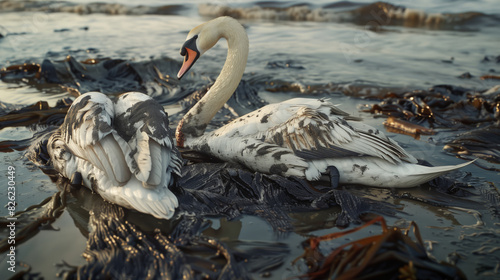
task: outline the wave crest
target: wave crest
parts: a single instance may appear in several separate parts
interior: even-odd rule
[[[184,6],[180,5],[148,6],[143,5],[137,6],[132,6],[116,3],[109,3],[99,2],[79,4],[61,1],[49,1],[45,2],[31,1],[14,1],[8,0],[0,2],[0,12],[43,12],[54,13],[58,12],[84,14],[89,14],[98,13],[114,15],[133,15],[156,14],[170,15],[174,14],[178,14],[180,10],[184,9]]]
[[[454,14],[448,13],[427,13],[421,10],[412,9],[383,2],[377,2],[366,5],[351,3],[353,5],[328,5],[323,7],[315,8],[305,5],[297,5],[286,7],[276,7],[268,5],[264,6],[240,7],[231,7],[226,5],[210,4],[200,4],[198,10],[200,15],[209,17],[230,16],[240,19],[249,19],[293,21],[336,22],[350,22],[361,25],[399,25],[407,27],[420,27],[444,29],[452,28],[457,25],[469,23],[473,19],[490,16],[477,12],[467,12]]]

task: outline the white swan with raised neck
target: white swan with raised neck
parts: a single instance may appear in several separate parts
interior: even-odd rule
[[[182,143],[183,137],[198,137],[203,134],[208,123],[231,96],[237,87],[243,75],[246,66],[249,49],[249,43],[247,35],[243,27],[235,19],[228,17],[221,17],[198,26],[189,32],[186,42],[181,50],[185,57],[185,61],[178,74],[179,80],[185,74],[201,55],[214,46],[220,38],[226,38],[228,45],[228,51],[226,61],[220,73],[215,82],[205,96],[185,115],[181,121],[181,125],[177,128],[176,136],[178,143]]]
[[[243,26],[231,17],[220,17],[200,25],[190,31],[184,44],[181,48],[181,53],[184,57],[184,62],[178,74],[179,80],[190,69],[200,56],[216,44],[219,39],[225,38],[229,46],[226,61],[214,84],[201,100],[181,119],[176,131],[177,145],[206,153],[223,160],[239,163],[255,171],[286,176],[295,176],[309,180],[318,180],[324,175],[329,175],[333,188],[339,183],[358,184],[380,187],[413,187],[433,179],[444,173],[463,167],[469,163],[450,166],[428,167],[417,164],[417,160],[403,149],[394,141],[378,130],[361,122],[359,118],[351,116],[324,99],[295,98],[276,104],[271,104],[234,120],[228,124],[212,132],[205,133],[206,126],[218,111],[232,95],[240,82],[246,65],[249,48],[248,38]]]

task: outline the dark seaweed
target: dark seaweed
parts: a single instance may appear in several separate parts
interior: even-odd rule
[[[181,113],[170,116],[170,121],[177,122],[207,91],[211,85],[202,86],[199,81],[190,81],[187,86],[181,85],[175,77],[180,65],[177,61],[166,57],[148,61],[138,62],[124,60],[104,58],[98,59],[88,59],[84,61],[78,61],[73,57],[69,56],[65,61],[53,61],[46,58],[41,64],[33,63],[27,63],[20,65],[13,65],[0,70],[0,79],[5,82],[16,83],[27,83],[34,86],[44,85],[60,88],[77,95],[92,91],[98,91],[108,95],[116,95],[126,92],[137,91],[147,94],[163,105],[179,103],[184,109]],[[240,116],[266,105],[265,101],[258,97],[256,89],[244,80],[242,80],[232,97],[228,100],[227,105],[215,118],[213,122],[226,122],[234,116],[233,111]],[[188,96],[187,100],[182,100]],[[23,110],[31,110],[27,108]]]
[[[69,92],[85,93],[91,91],[97,91],[107,94],[116,94],[133,91],[139,91],[154,97],[162,103],[168,104],[177,102],[193,91],[185,91],[177,92],[172,89],[178,88],[178,80],[169,77],[174,77],[180,66],[179,62],[169,58],[162,58],[144,62],[137,62],[115,59],[110,59],[88,60],[81,62],[70,56],[65,61],[53,61],[46,59],[40,64],[35,63],[10,66],[0,71],[0,78],[6,82],[23,82],[27,79],[29,84],[51,84],[65,87]]]
[[[388,227],[383,217],[379,216],[359,227],[344,231],[311,238],[305,242],[305,251],[302,256],[308,264],[309,272],[305,275],[310,279],[356,279],[360,278],[367,279],[467,279],[459,267],[443,262],[439,263],[435,260],[429,257],[416,223],[411,222],[408,228]],[[381,222],[382,228],[381,234],[352,241],[332,250],[326,258],[318,249],[319,244],[328,240],[342,237],[359,230],[376,222]],[[409,236],[409,231],[413,231],[414,239]]]
[[[409,92],[393,93],[378,96],[380,103],[368,106],[363,111],[396,119],[385,124],[390,128],[397,128],[390,131],[406,134],[413,132],[417,138],[419,133],[429,128],[450,128],[456,130],[482,126],[491,126],[500,120],[500,97],[499,93],[487,94],[482,93],[486,91],[479,91],[451,85],[437,85],[427,90],[417,90]],[[467,133],[470,139],[464,140],[470,144],[471,150],[470,154],[494,161],[498,157],[495,153],[498,138],[493,135],[489,137],[481,136],[480,128],[476,133]],[[455,143],[450,143],[451,150],[466,150],[467,147],[457,148],[462,141],[457,139]],[[421,129],[414,129],[413,125],[418,125]],[[493,151],[487,151],[486,147],[493,148]],[[394,122],[399,127],[391,127]],[[478,143],[476,148],[472,142]],[[436,130],[430,130],[432,135]]]
[[[337,221],[338,225],[345,226],[353,222],[360,223],[359,215],[368,212],[384,213],[388,215],[394,215],[395,211],[391,205],[357,197],[346,191],[332,190],[328,187],[316,186],[312,187],[309,182],[296,178],[287,178],[276,175],[268,175],[250,172],[228,163],[203,163],[183,167],[181,176],[174,191],[178,197],[180,203],[179,210],[187,212],[211,216],[223,215],[229,218],[235,218],[243,214],[257,215],[268,221],[276,230],[285,232],[293,230],[292,221],[288,214],[289,212],[311,211],[330,208],[334,206],[341,206],[341,212]]]
[[[485,127],[484,127],[466,132],[460,135],[456,138],[446,144],[445,149],[449,152],[456,154],[462,157],[466,155],[481,158],[493,163],[500,164],[500,125],[495,124]]]
[[[203,234],[209,225],[204,218],[196,216],[179,216],[175,219],[167,221],[160,221],[143,214],[126,210],[119,206],[106,202],[86,188],[72,189],[67,179],[61,178],[57,181],[58,188],[63,190],[22,212],[16,214],[17,221],[16,244],[20,244],[33,236],[42,229],[50,228],[52,223],[59,217],[63,210],[67,209],[74,220],[76,225],[88,239],[87,246],[83,255],[88,263],[80,267],[75,267],[65,263],[59,265],[63,279],[83,279],[107,277],[119,279],[207,279],[250,279],[250,273],[259,273],[268,272],[282,265],[290,251],[287,245],[279,242],[241,241],[230,240],[223,242]],[[1,239],[0,244],[0,251],[4,253],[8,249],[7,239]],[[37,275],[30,272],[28,264],[27,269],[22,271],[17,275]],[[1,217],[0,224],[5,225],[9,222]]]
[[[306,233],[319,228],[311,222],[302,227],[293,214],[308,212],[316,214],[322,210],[336,212],[333,219],[322,221],[321,228],[361,223],[365,213],[375,213],[390,216],[402,214],[391,204],[377,201],[377,197],[369,198],[370,188],[342,187],[334,190],[317,182],[313,183],[298,179],[251,172],[233,164],[213,163],[213,159],[200,157],[196,164],[186,161],[180,178],[173,189],[180,203],[176,218],[170,221],[158,221],[149,216],[108,204],[84,188],[72,192],[81,192],[76,201],[67,205],[67,209],[84,235],[88,236],[88,247],[84,254],[88,264],[80,267],[63,266],[68,279],[113,276],[141,277],[147,271],[154,278],[172,276],[198,279],[203,277],[229,279],[247,277],[248,272],[269,272],[282,263],[290,251],[286,245],[277,242],[263,243],[218,240],[203,234],[209,223],[207,217],[223,217],[234,223],[243,215],[253,215],[265,219],[278,234],[294,231]],[[174,103],[192,93],[196,87],[183,88],[168,76],[178,71],[168,59],[159,59],[140,63],[108,59],[80,62],[70,58],[61,62],[46,60],[40,65],[30,64],[6,68],[0,72],[1,79],[6,82],[51,83],[78,91],[85,90],[100,90],[112,95],[133,89],[155,96],[163,103]],[[479,92],[454,86],[440,85],[426,91],[391,93],[385,97],[386,104],[378,104],[382,112],[394,112],[398,117],[429,126],[458,128],[480,123],[490,124],[498,119],[499,96],[484,96]],[[400,200],[413,200],[438,207],[489,208],[497,219],[500,198],[494,186],[481,192],[453,177],[441,177],[411,191],[401,190],[389,192],[388,198]],[[42,102],[4,115],[1,124],[7,126],[60,124],[65,115]],[[40,223],[48,227],[59,216],[64,195],[60,193],[44,203],[49,207],[29,217],[18,216],[20,223],[25,222],[24,232],[17,234],[29,238],[38,232]],[[44,139],[51,133],[49,129],[39,138],[3,143],[9,149],[24,149],[33,142],[26,155],[52,177]],[[238,114],[243,114],[264,104],[256,94],[255,84],[241,82],[229,106]],[[494,126],[492,131],[470,131],[471,139],[459,144],[483,154],[497,132]],[[231,111],[226,109],[213,122],[214,127],[233,118]],[[186,110],[199,99],[206,90],[202,90],[184,103]],[[93,209],[82,209],[79,204],[84,199],[92,200]],[[312,87],[306,93],[322,92],[326,88]],[[125,262],[133,264],[130,270],[122,269]],[[63,110],[69,106],[69,102],[62,102],[59,109]],[[478,197],[487,200],[487,205],[480,205]],[[285,88],[302,91],[298,86]],[[129,84],[120,84],[125,79]],[[145,226],[141,220],[149,221]],[[477,139],[483,141],[477,146]],[[47,219],[44,213],[52,215]],[[451,118],[458,113],[459,118]],[[132,269],[140,266],[140,271]]]
[[[87,248],[83,254],[88,263],[81,267],[65,272],[65,279],[86,279],[105,276],[118,279],[202,279],[207,276],[211,278],[228,279],[248,279],[248,274],[243,265],[244,259],[237,261],[234,255],[226,245],[210,237],[200,235],[199,231],[201,220],[186,218],[181,220],[176,228],[182,229],[183,234],[175,233],[171,236],[166,235],[156,228],[152,233],[145,232],[125,219],[122,207],[105,203],[98,207],[94,207],[89,220],[90,229]],[[202,259],[198,254],[212,254],[211,258]],[[286,255],[289,250],[285,250],[282,255]]]
[[[277,232],[288,232],[294,230],[293,221],[287,213],[321,210],[337,206],[342,207],[337,221],[338,225],[345,226],[352,222],[357,223],[362,222],[359,218],[361,214],[369,212],[392,216],[397,213],[392,205],[355,196],[347,191],[341,190],[333,190],[329,187],[318,184],[313,185],[305,180],[292,177],[288,178],[276,175],[269,175],[248,171],[235,164],[206,162],[202,163],[183,165],[180,176],[172,190],[179,199],[179,213],[195,214],[200,217],[209,216],[224,216],[230,219],[238,218],[243,214],[255,215],[264,218]],[[45,169],[50,168],[50,163],[47,159],[47,150],[44,146],[50,133],[41,133],[41,135],[31,147],[27,153],[27,157],[32,161]]]
[[[60,125],[62,122],[71,103],[70,99],[65,99],[58,102],[55,107],[50,107],[46,101],[40,101],[32,105],[24,107],[20,109],[12,111],[0,117],[0,129],[7,127],[28,126],[33,124],[42,125]]]

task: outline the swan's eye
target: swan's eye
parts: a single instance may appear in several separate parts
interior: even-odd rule
[[[186,48],[187,49],[190,49],[195,51],[198,52],[199,52],[196,45],[196,41],[198,37],[198,35],[194,35],[193,37],[185,41],[182,47],[181,46],[181,50],[180,54],[183,56],[185,56],[187,52]]]

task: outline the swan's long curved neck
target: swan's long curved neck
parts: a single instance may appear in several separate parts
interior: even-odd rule
[[[202,136],[209,122],[223,106],[235,91],[243,75],[247,62],[249,47],[248,37],[243,27],[238,22],[229,22],[233,24],[219,24],[215,26],[219,29],[219,38],[226,38],[228,45],[228,51],[225,63],[221,71],[214,84],[201,100],[197,102],[182,119],[177,127],[176,136],[178,146],[183,147],[185,139],[198,137]]]

